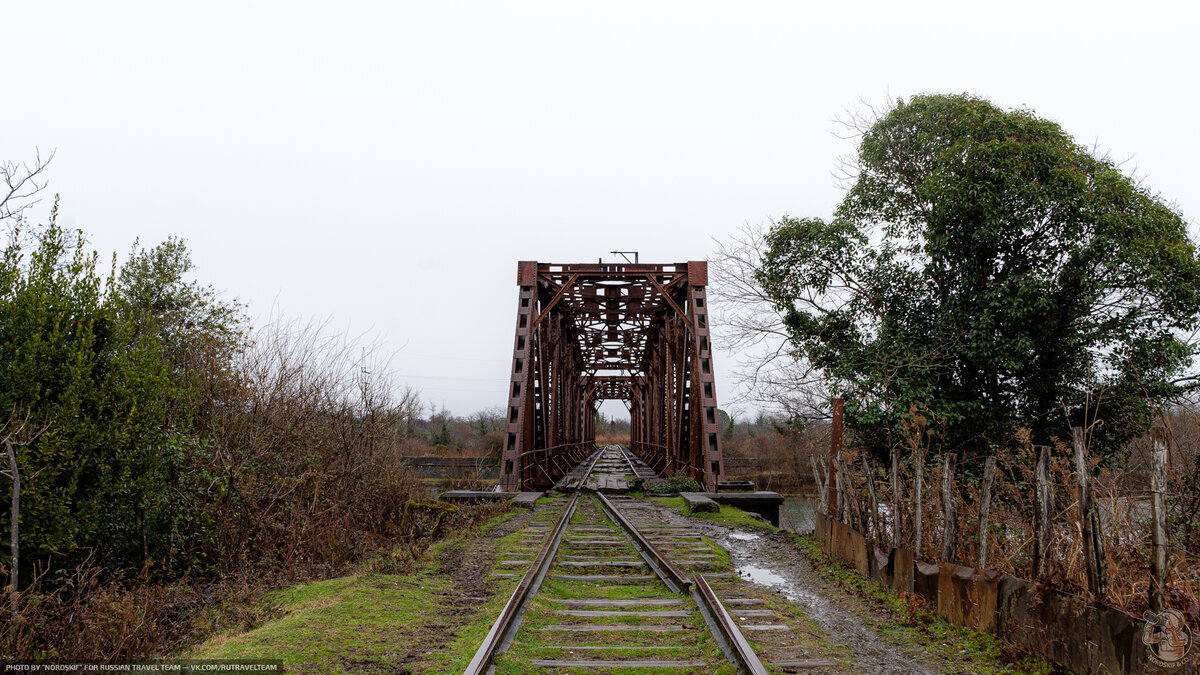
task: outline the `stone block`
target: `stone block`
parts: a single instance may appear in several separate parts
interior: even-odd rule
[[[890,586],[890,580],[891,576],[889,556],[877,547],[872,547],[871,554],[868,559],[871,564],[871,575],[876,581],[885,587]]]
[[[843,542],[844,560],[851,564],[858,573],[865,576],[870,574],[867,543],[864,537],[850,526],[843,526],[844,536]]]
[[[688,513],[713,512],[720,512],[720,505],[704,493],[688,492],[680,492],[680,496],[683,500]]]
[[[891,587],[895,592],[912,594],[914,590],[914,559],[912,551],[898,548],[892,550],[889,555],[889,568],[891,579]]]
[[[939,573],[937,613],[944,618],[956,624],[973,627],[986,632],[995,632],[997,623],[997,590],[1001,576],[993,572],[979,573],[973,568],[946,563],[942,563]]]
[[[821,548],[826,554],[830,554],[830,521],[826,516],[818,511],[815,515],[814,536]]]
[[[938,565],[914,561],[914,594],[924,598],[930,608],[935,608],[938,600],[938,579],[940,570]]]
[[[530,509],[534,508],[538,500],[543,497],[544,493],[540,492],[520,492],[513,500],[513,505]]]

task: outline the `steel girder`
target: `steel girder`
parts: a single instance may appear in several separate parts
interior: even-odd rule
[[[625,400],[631,412],[631,449],[663,475],[684,474],[713,490],[724,475],[706,297],[707,265],[704,261],[670,264],[552,264],[523,261],[518,264],[519,305],[509,393],[508,422],[501,471],[502,491],[547,488],[595,448],[595,414],[600,401],[612,399]]]

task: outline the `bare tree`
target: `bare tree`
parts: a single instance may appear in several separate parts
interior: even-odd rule
[[[728,242],[717,241],[717,249],[710,266],[712,278],[711,291],[717,300],[714,326],[726,348],[740,355],[733,374],[739,391],[734,400],[755,404],[790,417],[823,418],[829,415],[823,408],[831,397],[820,371],[792,350],[788,333],[774,302],[758,280],[766,247],[765,236],[767,227],[746,225],[735,233]]]
[[[54,157],[54,152],[43,158],[40,151],[35,151],[35,157],[32,163],[8,161],[0,161],[0,200],[0,220],[21,218],[23,212],[38,202],[37,195],[45,189],[47,182],[43,175],[47,167]]]
[[[21,480],[16,452],[16,447],[29,444],[44,431],[46,427],[31,431],[30,423],[30,412],[26,410],[22,416],[19,406],[14,406],[6,423],[0,429],[0,442],[4,446],[9,464],[9,470],[0,470],[0,474],[8,476],[11,481],[11,564],[9,572],[9,583],[7,587],[11,612],[15,615],[19,610],[19,519]]]

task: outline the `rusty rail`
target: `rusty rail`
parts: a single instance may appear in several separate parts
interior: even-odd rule
[[[506,604],[479,648],[465,670],[463,675],[483,675],[494,657],[503,650],[506,643],[510,641],[519,626],[525,605],[540,586],[578,503],[579,493],[575,493],[571,498],[558,522],[544,543],[537,556]]]
[[[743,673],[750,675],[768,675],[768,671],[756,654],[732,618],[725,609],[702,574],[694,574],[690,578],[680,570],[631,523],[616,508],[603,494],[596,492],[602,507],[617,524],[622,528],[641,551],[644,559],[655,572],[674,592],[691,595],[696,602],[707,624],[733,664]]]
[[[602,493],[595,492],[603,509],[626,533],[637,548],[641,549],[642,556],[659,577],[676,593],[687,594],[691,580],[680,570],[663,554],[631,523],[626,519]]]
[[[700,606],[706,609],[705,615],[706,621],[711,619],[710,628],[713,624],[721,634],[739,671],[751,675],[768,675],[768,671],[756,654],[732,618],[728,613],[702,574],[694,574],[693,579],[694,583],[692,594]]]

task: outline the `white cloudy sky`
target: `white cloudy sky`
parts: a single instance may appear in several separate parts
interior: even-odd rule
[[[785,214],[827,215],[841,196],[830,170],[854,145],[833,135],[843,109],[923,92],[974,92],[1009,107],[1025,105],[1123,159],[1192,220],[1200,208],[1200,135],[1193,119],[1200,99],[1196,37],[1200,14],[1193,3],[917,2],[558,2],[106,2],[4,2],[0,14],[3,102],[0,106],[0,159],[29,159],[36,148],[58,150],[50,175],[67,223],[85,230],[100,251],[126,251],[136,236],[150,244],[173,234],[187,238],[203,279],[248,302],[254,315],[322,316],[340,328],[377,335],[399,379],[420,387],[430,400],[460,412],[503,403],[515,313],[517,260],[588,261],[616,248],[639,250],[645,262],[702,259],[735,228]]]

